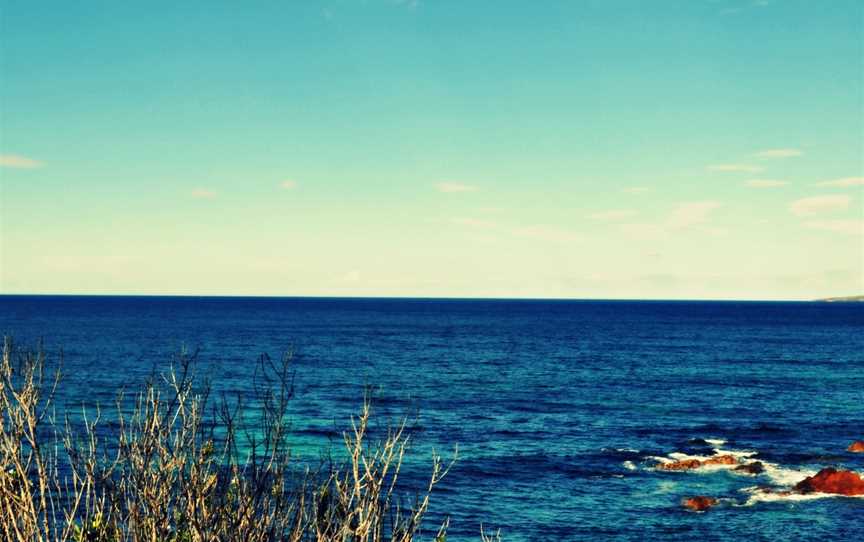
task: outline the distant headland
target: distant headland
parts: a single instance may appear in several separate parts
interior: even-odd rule
[[[815,300],[822,302],[864,302],[864,295],[855,295],[851,296],[837,297],[832,297]]]

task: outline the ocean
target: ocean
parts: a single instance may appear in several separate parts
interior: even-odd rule
[[[864,472],[864,457],[844,451],[853,440],[864,439],[864,303],[592,301],[401,299],[15,296],[0,296],[0,331],[27,345],[41,339],[51,356],[62,350],[65,381],[57,401],[66,406],[112,405],[117,388],[133,389],[154,371],[163,371],[180,347],[198,349],[197,371],[223,393],[242,392],[250,387],[251,368],[259,354],[292,351],[296,394],[291,407],[291,431],[299,462],[311,460],[340,445],[340,433],[360,406],[366,386],[374,388],[376,414],[386,419],[408,413],[414,440],[405,472],[410,481],[428,470],[433,448],[448,457],[458,446],[458,461],[432,497],[430,520],[451,516],[450,542],[477,540],[481,524],[509,541],[647,540],[848,540],[864,533],[864,499],[844,497],[807,499],[759,493],[757,486],[784,488],[828,465],[842,466]],[[720,467],[687,472],[658,471],[659,462],[727,453],[763,462],[766,472],[751,476]],[[696,495],[717,496],[720,504],[701,514],[683,509],[681,499]]]

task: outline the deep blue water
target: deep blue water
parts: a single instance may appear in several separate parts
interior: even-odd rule
[[[329,443],[339,446],[338,435],[360,403],[365,384],[376,385],[383,415],[419,411],[409,472],[427,467],[432,447],[446,453],[458,444],[460,459],[431,502],[433,512],[451,515],[451,541],[476,540],[480,524],[502,530],[506,540],[845,540],[864,531],[864,498],[763,501],[743,489],[759,485],[776,485],[831,464],[864,471],[864,458],[844,451],[851,441],[864,438],[864,304],[721,302],[628,302],[574,301],[0,296],[0,332],[13,334],[20,344],[44,338],[48,351],[65,350],[65,403],[111,403],[118,385],[135,386],[155,368],[163,369],[180,345],[200,348],[199,371],[211,377],[219,389],[244,391],[250,385],[249,370],[258,354],[295,351],[296,395],[292,408],[293,432],[298,454],[310,456]],[[655,471],[656,458],[677,452],[710,456],[713,447],[749,454],[773,468],[756,478],[722,470],[683,473]],[[725,498],[718,507],[700,515],[681,509],[680,499],[697,493]],[[713,439],[710,446],[692,439]]]

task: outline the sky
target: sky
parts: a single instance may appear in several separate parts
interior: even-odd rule
[[[0,293],[704,299],[804,299],[864,293],[864,4],[856,0],[717,0],[603,1],[311,0],[300,2],[38,2],[0,0]]]

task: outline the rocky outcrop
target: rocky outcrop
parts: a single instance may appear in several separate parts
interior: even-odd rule
[[[720,455],[708,459],[702,462],[703,465],[734,465],[738,464],[738,460],[735,456],[731,455]]]
[[[840,470],[833,468],[826,468],[821,470],[815,475],[804,479],[795,486],[795,491],[801,493],[825,493],[849,496],[857,496],[864,495],[864,480],[856,472],[845,470]]]
[[[683,500],[682,505],[690,510],[698,512],[702,512],[717,504],[717,499],[705,496],[695,496]]]
[[[848,452],[859,453],[864,453],[864,441],[859,440],[852,443],[847,449]]]
[[[686,470],[691,470],[710,465],[734,465],[739,462],[733,455],[719,455],[704,460],[694,459],[690,459],[680,460],[666,463],[662,463],[657,467],[663,470],[679,471]]]
[[[765,471],[764,464],[756,460],[755,462],[744,464],[737,467],[732,470],[739,472],[747,474],[756,475],[763,473]]]
[[[665,463],[658,464],[658,468],[665,470],[677,471],[684,470],[690,470],[695,469],[701,466],[702,462],[697,459],[691,459],[687,460],[681,460]]]

